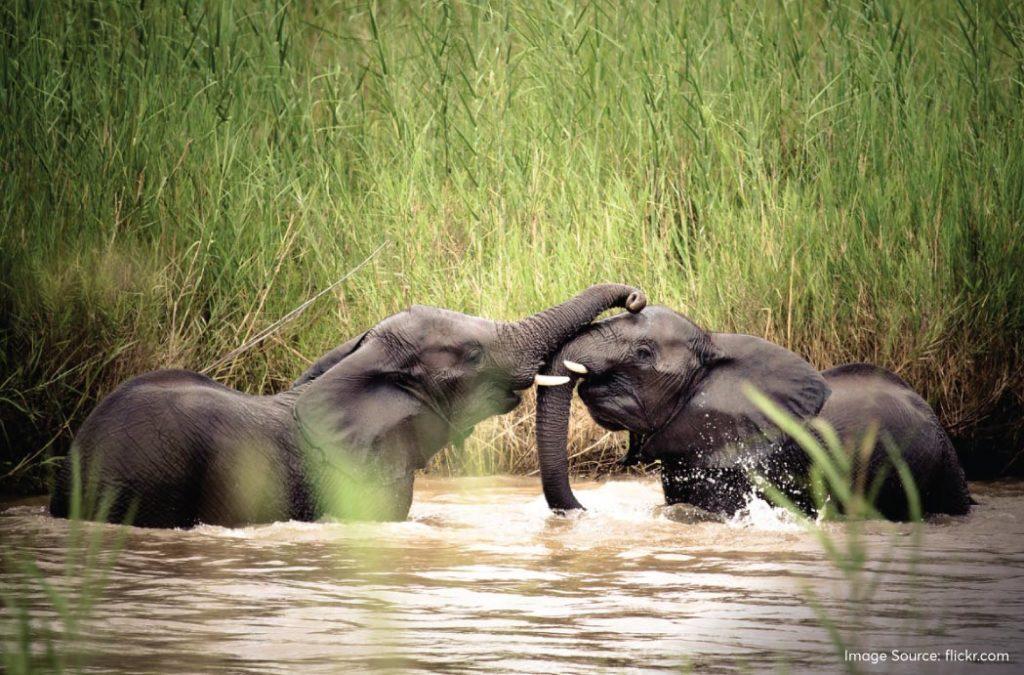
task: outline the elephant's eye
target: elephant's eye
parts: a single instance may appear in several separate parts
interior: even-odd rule
[[[648,345],[641,345],[636,348],[635,357],[639,363],[648,364],[654,361],[654,352]]]
[[[483,349],[479,346],[472,346],[467,349],[466,358],[467,363],[473,366],[479,365],[483,358]]]

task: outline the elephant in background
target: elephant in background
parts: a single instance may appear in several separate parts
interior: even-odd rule
[[[273,396],[248,396],[190,371],[167,370],[148,373],[126,382],[104,399],[84,422],[58,475],[49,510],[55,516],[68,517],[76,482],[115,496],[108,513],[84,513],[119,523],[130,516],[134,525],[153,527],[188,527],[203,523],[229,526],[286,519],[312,520],[326,514],[345,519],[398,520],[406,518],[413,495],[413,474],[448,443],[463,440],[480,420],[513,410],[520,402],[519,390],[550,381],[536,374],[552,353],[605,310],[618,306],[639,312],[647,302],[640,291],[622,284],[595,285],[567,302],[516,322],[499,322],[421,305],[391,316],[322,357],[289,390]],[[74,481],[75,467],[81,467],[81,482]]]
[[[887,453],[885,439],[890,437],[913,475],[925,513],[965,514],[972,504],[964,474],[949,439],[929,405],[907,383],[893,373],[868,364],[851,364],[821,372],[792,352],[760,338],[747,335],[706,332],[683,315],[655,305],[635,315],[619,315],[588,326],[553,358],[549,372],[572,377],[572,383],[538,392],[537,434],[544,492],[550,507],[557,509],[581,508],[569,486],[566,446],[570,402],[575,385],[595,422],[609,430],[629,430],[629,449],[623,464],[660,460],[665,498],[669,504],[685,502],[722,515],[733,515],[745,506],[753,489],[751,471],[764,476],[805,509],[811,508],[807,482],[809,459],[796,442],[786,436],[744,393],[744,383],[752,384],[791,416],[806,423],[817,417],[831,424],[845,448],[859,447],[873,422],[879,433],[866,465],[868,483],[889,465],[874,505],[886,518],[901,520],[908,517],[907,495]]]

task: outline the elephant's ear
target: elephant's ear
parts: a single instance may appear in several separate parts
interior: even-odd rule
[[[299,386],[315,379],[320,376],[332,367],[355,351],[366,337],[369,332],[364,332],[328,352],[315,362],[297,379],[292,384],[293,388]]]
[[[784,434],[744,395],[745,384],[752,385],[773,400],[783,411],[800,420],[807,420],[817,415],[831,392],[825,380],[812,365],[789,350],[757,337],[734,334],[713,334],[712,343],[721,353],[697,387],[693,396],[672,422],[673,450],[703,466],[724,467],[754,463],[778,450]]]
[[[427,409],[411,388],[404,387],[400,376],[388,367],[389,359],[382,341],[371,336],[364,339],[358,347],[314,379],[303,389],[294,406],[293,413],[307,461],[325,463],[328,469],[337,469],[352,477],[385,482],[399,479],[424,466],[426,461],[420,448],[448,429],[438,424],[436,415]]]

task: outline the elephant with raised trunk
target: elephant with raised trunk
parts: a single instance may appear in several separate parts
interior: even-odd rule
[[[639,312],[647,302],[643,294],[628,285],[595,285],[569,301],[517,322],[499,322],[420,305],[392,316],[323,356],[288,391],[272,396],[250,396],[228,388],[198,374],[179,370],[156,371],[128,381],[103,400],[85,421],[72,444],[71,459],[59,471],[50,509],[55,516],[69,515],[76,466],[81,468],[81,485],[114,498],[106,518],[117,523],[130,516],[135,525],[154,527],[188,527],[200,523],[232,525],[288,519],[311,520],[326,514],[345,519],[398,520],[406,518],[412,499],[414,473],[447,444],[464,439],[481,419],[511,411],[521,401],[518,392],[534,384],[564,381],[536,376],[539,368],[560,346],[607,309],[618,306]]]
[[[685,502],[728,517],[745,506],[753,489],[751,474],[765,476],[797,503],[810,509],[807,454],[748,399],[745,384],[753,385],[789,415],[806,424],[817,417],[831,424],[845,448],[858,448],[873,428],[878,434],[866,462],[853,461],[857,471],[866,469],[867,486],[878,476],[880,484],[874,507],[887,518],[901,520],[909,517],[907,494],[889,455],[888,442],[900,452],[916,483],[924,513],[965,514],[972,504],[965,478],[949,439],[929,405],[897,375],[869,364],[852,364],[821,372],[792,352],[755,336],[706,332],[684,316],[664,307],[649,307],[639,314],[615,316],[587,327],[552,359],[550,373],[573,378],[570,384],[544,390],[538,393],[537,434],[544,492],[553,509],[582,508],[569,487],[566,447],[570,402],[575,385],[592,418],[605,429],[629,431],[629,449],[623,464],[660,460],[665,497],[669,504]]]

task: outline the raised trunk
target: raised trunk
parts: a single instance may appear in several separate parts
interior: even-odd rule
[[[566,302],[512,324],[503,324],[510,352],[506,355],[508,371],[519,385],[531,381],[543,363],[606,310],[619,305],[636,314],[646,306],[646,296],[636,288],[619,284],[601,284],[593,286]],[[570,384],[538,387],[537,437],[544,493],[550,507],[554,509],[567,510],[583,508],[573,495],[569,484],[567,446],[568,418],[576,375],[566,369],[560,355],[552,360],[551,374],[571,377]]]
[[[642,292],[633,287],[620,284],[599,284],[590,287],[570,300],[514,323],[503,324],[500,329],[507,337],[504,342],[507,348],[502,356],[509,372],[517,382],[531,382],[539,367],[558,349],[603,312],[614,307],[623,307],[634,313],[639,312],[646,304],[646,298]]]
[[[571,376],[570,383],[560,386],[538,388],[537,403],[536,434],[543,489],[546,500],[551,509],[562,510],[583,509],[574,495],[569,484],[567,441],[571,402],[577,376],[566,368],[563,361],[567,357],[564,348],[553,360],[550,373]]]

